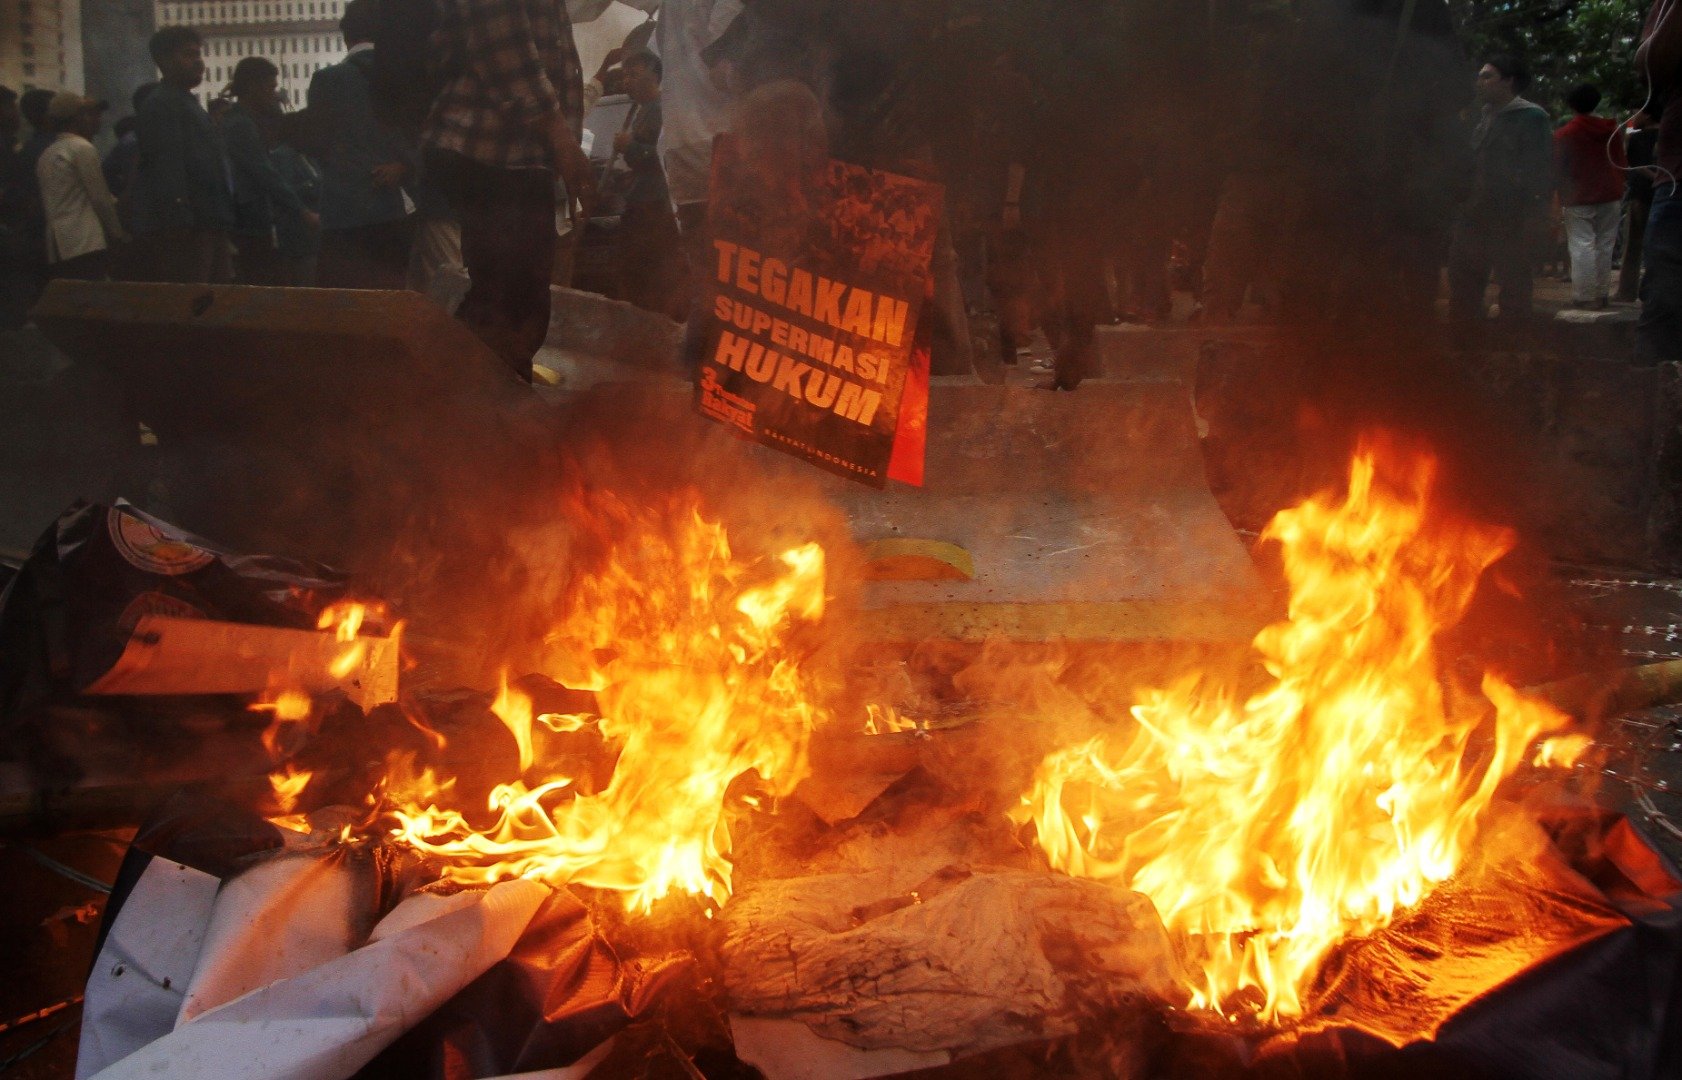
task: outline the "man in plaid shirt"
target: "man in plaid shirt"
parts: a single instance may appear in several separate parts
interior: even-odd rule
[[[422,133],[426,168],[460,218],[463,260],[472,285],[456,314],[522,378],[530,381],[532,357],[545,339],[550,319],[550,284],[555,252],[555,176],[562,176],[570,196],[588,201],[594,195],[590,169],[579,143],[582,115],[582,73],[564,0],[437,0],[439,23],[430,47],[442,85]]]

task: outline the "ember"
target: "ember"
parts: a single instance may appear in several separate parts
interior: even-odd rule
[[[1493,672],[1483,675],[1480,695],[1456,684],[1438,652],[1436,638],[1464,616],[1482,572],[1510,549],[1513,538],[1503,529],[1451,521],[1431,504],[1435,461],[1368,439],[1352,462],[1345,496],[1320,495],[1277,515],[1262,537],[1280,546],[1290,590],[1289,616],[1254,639],[1268,679],[1251,694],[1199,672],[1144,695],[1132,710],[1138,730],[1127,737],[1101,735],[1047,756],[1024,803],[1050,864],[1071,874],[1116,880],[1151,897],[1170,931],[1190,936],[1202,972],[1193,1007],[1278,1023],[1303,1014],[1305,992],[1329,950],[1346,938],[1373,932],[1420,901],[1461,866],[1499,783],[1525,760],[1536,737],[1566,725],[1566,716],[1517,692]],[[1585,742],[1578,735],[1545,743],[1536,760],[1566,763]]]

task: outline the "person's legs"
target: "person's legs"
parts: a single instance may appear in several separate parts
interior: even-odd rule
[[[1597,242],[1594,206],[1577,205],[1564,207],[1562,212],[1567,238],[1572,288],[1571,293],[1573,302],[1580,305],[1588,303],[1596,298],[1597,256]]]
[[[1474,322],[1483,320],[1487,315],[1486,293],[1492,265],[1487,232],[1478,222],[1466,221],[1456,227],[1451,243],[1448,260],[1448,271],[1451,319],[1458,322]]]
[[[439,153],[428,158],[429,170],[457,213],[461,227],[463,261],[472,283],[456,315],[522,379],[530,382],[532,357],[547,336],[550,312],[550,282],[555,256],[554,194],[552,176],[545,170],[503,170],[484,166],[459,155]]]
[[[621,219],[618,275],[621,298],[645,310],[668,315],[682,314],[683,309],[676,307],[683,279],[675,264],[682,262],[678,230],[668,205],[661,203],[634,203],[627,206]]]
[[[196,243],[196,257],[200,276],[194,280],[210,284],[226,284],[233,281],[233,249],[228,233],[218,229],[195,229]]]
[[[1212,222],[1205,250],[1202,296],[1205,322],[1223,324],[1233,321],[1242,305],[1249,280],[1248,252],[1251,242],[1246,233],[1237,193],[1229,190],[1222,198]]]
[[[1650,209],[1644,247],[1644,271],[1641,286],[1642,309],[1637,326],[1637,363],[1651,364],[1682,360],[1682,197],[1678,197],[1674,184],[1657,189]]]
[[[166,283],[190,283],[204,280],[196,275],[204,272],[203,248],[194,230],[189,228],[172,228],[144,234],[136,238],[137,280]]]
[[[102,250],[91,252],[52,264],[49,269],[50,276],[55,279],[94,281],[109,279],[110,255],[108,250]]]
[[[402,290],[407,286],[413,232],[412,217],[347,229],[323,231],[318,273],[321,287],[341,289]]]
[[[427,295],[450,313],[454,313],[468,287],[467,274],[462,260],[460,225],[453,217],[426,215],[418,225],[408,268],[408,289]]]
[[[689,313],[685,325],[679,359],[685,371],[692,373],[698,370],[706,348],[707,303],[714,277],[713,264],[709,259],[710,250],[706,202],[680,204],[676,209],[682,254],[687,266],[687,288],[689,295]]]
[[[280,286],[286,283],[285,267],[277,249],[269,235],[237,235],[233,236],[237,265],[236,281],[241,284],[260,286]]]
[[[1074,390],[1084,378],[1095,373],[1097,365],[1093,352],[1096,327],[1104,312],[1107,301],[1103,276],[1103,237],[1089,233],[1081,234],[1071,222],[1062,232],[1061,264],[1064,294],[1063,326],[1064,332],[1054,359],[1054,385],[1057,389]]]
[[[408,270],[415,237],[415,217],[410,215],[403,218],[370,226],[360,232],[367,274],[365,288],[396,291],[407,288]]]
[[[1529,318],[1533,313],[1533,274],[1532,243],[1524,219],[1502,221],[1491,237],[1490,251],[1498,293],[1501,317],[1506,320]]]
[[[968,318],[958,274],[958,262],[949,227],[943,214],[937,234],[930,267],[934,290],[932,303],[926,304],[922,317],[931,319],[931,375],[973,375],[974,358]]]
[[[347,289],[356,287],[358,249],[351,234],[354,230],[338,229],[324,229],[321,234],[320,248],[317,259],[317,283],[319,287],[330,289]]]
[[[1594,219],[1595,241],[1595,287],[1594,300],[1603,305],[1610,300],[1613,260],[1618,237],[1620,220],[1620,204],[1615,201],[1596,205]]]
[[[1628,302],[1638,299],[1646,228],[1649,206],[1647,200],[1631,200],[1627,205],[1626,212],[1624,260],[1620,271],[1617,299]]]

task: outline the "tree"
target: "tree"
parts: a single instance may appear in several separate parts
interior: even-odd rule
[[[1563,96],[1573,86],[1590,81],[1601,88],[1610,109],[1629,114],[1647,98],[1647,86],[1634,67],[1634,55],[1648,0],[1450,0],[1469,54],[1475,58],[1501,53],[1512,53],[1529,66],[1534,81],[1526,96],[1558,114],[1564,111]]]

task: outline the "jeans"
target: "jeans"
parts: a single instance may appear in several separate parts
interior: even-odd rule
[[[1637,327],[1636,362],[1647,364],[1682,361],[1682,197],[1673,183],[1656,186],[1648,220],[1644,246],[1644,273],[1640,289],[1642,308]]]
[[[1584,303],[1606,300],[1610,292],[1612,264],[1620,217],[1620,204],[1615,201],[1596,204],[1567,206],[1562,209],[1567,234],[1572,283],[1572,297],[1575,302]]]

